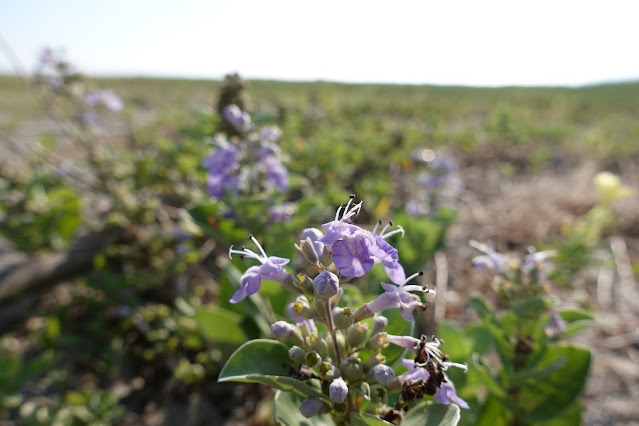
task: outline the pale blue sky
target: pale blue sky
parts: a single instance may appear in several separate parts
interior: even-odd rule
[[[107,75],[133,75],[216,78],[235,71],[247,78],[264,78],[286,80],[330,80],[334,81],[480,85],[577,85],[608,81],[639,79],[639,0],[582,1],[562,0],[519,1],[343,0],[306,1],[300,0],[181,0],[119,0],[101,1],[61,0],[5,0],[0,7],[0,35],[17,55],[22,66],[30,70],[41,47],[64,48],[70,61],[85,73]],[[13,64],[0,49],[0,73],[13,72]]]

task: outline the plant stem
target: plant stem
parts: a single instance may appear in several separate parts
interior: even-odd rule
[[[325,304],[326,308],[327,325],[330,333],[337,362],[338,366],[341,362],[341,354],[339,348],[338,341],[337,343],[336,333],[332,316],[331,302],[328,299]]]

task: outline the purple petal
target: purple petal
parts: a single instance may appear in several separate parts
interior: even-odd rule
[[[351,239],[349,242],[342,240],[335,242],[332,247],[333,261],[341,274],[348,277],[360,277],[369,272],[374,264],[374,260],[368,256],[364,241]]]

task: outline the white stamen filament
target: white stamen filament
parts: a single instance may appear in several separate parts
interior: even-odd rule
[[[250,237],[251,239],[256,245],[259,249],[264,258],[266,258],[268,257],[265,252],[263,248],[255,238],[255,237],[251,235]]]
[[[382,239],[385,239],[393,235],[400,233],[402,234],[402,238],[405,234],[405,232],[402,226],[398,225],[397,224],[397,229],[394,230],[387,233],[385,233],[386,229],[390,226],[390,224],[385,226],[382,230],[379,235]]]
[[[382,222],[383,221],[379,220],[374,227],[372,231],[373,234],[375,234],[379,226],[380,226]]]

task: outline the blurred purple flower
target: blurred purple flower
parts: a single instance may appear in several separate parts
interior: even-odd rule
[[[285,202],[272,207],[269,211],[268,215],[270,223],[277,223],[289,221],[297,209],[297,205],[295,203]]]
[[[101,89],[95,90],[86,93],[83,100],[85,105],[90,107],[95,108],[101,105],[112,111],[121,111],[123,108],[123,103],[121,99],[110,89]]]
[[[232,104],[226,106],[223,111],[223,115],[226,120],[241,133],[245,133],[249,131],[251,127],[251,118],[248,112],[243,111],[236,105]]]
[[[282,137],[282,133],[281,129],[276,126],[270,125],[268,126],[264,126],[261,130],[259,134],[259,140],[265,140],[271,142],[278,142]]]
[[[473,266],[478,269],[488,268],[499,273],[505,274],[510,271],[510,262],[507,256],[496,251],[484,244],[474,240],[472,240],[468,243],[473,247],[485,253],[485,255],[476,256],[472,260]]]
[[[288,184],[288,172],[281,162],[276,158],[271,155],[260,160],[259,163],[265,174],[265,187],[268,189],[275,187],[280,192],[286,191]]]
[[[219,140],[218,145],[203,162],[203,166],[208,167],[208,174],[207,178],[208,184],[208,191],[211,196],[218,198],[223,197],[227,191],[232,192],[237,192],[241,189],[242,185],[241,175],[239,169],[240,165],[239,161],[240,151],[236,146],[229,143],[224,140]]]

